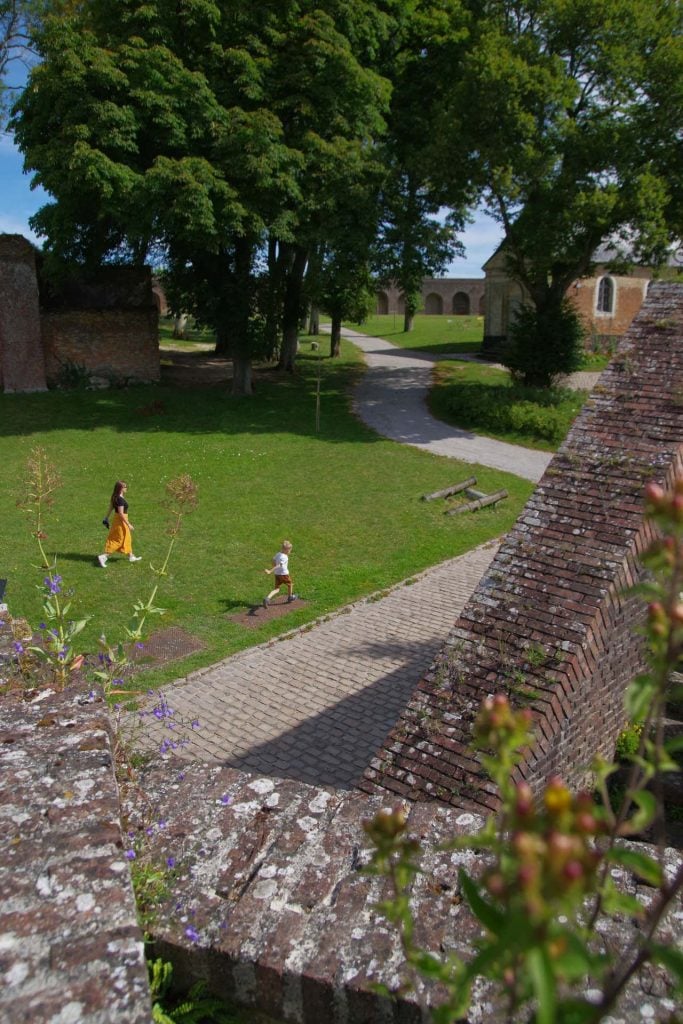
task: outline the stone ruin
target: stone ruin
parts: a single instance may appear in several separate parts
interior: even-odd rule
[[[44,391],[47,387],[78,382],[94,386],[106,386],[112,383],[155,382],[160,379],[158,344],[158,308],[153,294],[150,268],[105,266],[96,275],[70,274],[57,283],[48,281],[42,271],[41,253],[21,235],[0,234],[0,390],[9,393]]]
[[[2,905],[0,1020],[132,1022],[149,1018],[140,942],[125,854],[133,835],[144,835],[148,855],[163,866],[170,855],[178,860],[171,893],[154,926],[155,953],[173,961],[179,985],[204,977],[213,992],[296,1024],[417,1024],[439,993],[424,983],[416,993],[399,990],[406,968],[396,935],[375,909],[388,884],[359,872],[369,853],[361,823],[388,802],[408,807],[410,828],[425,845],[424,869],[411,893],[420,944],[466,955],[479,930],[458,894],[457,867],[476,865],[477,853],[438,850],[444,837],[476,829],[494,800],[467,740],[471,716],[482,697],[501,688],[533,710],[539,741],[518,773],[538,788],[556,770],[578,783],[596,749],[609,753],[623,721],[623,691],[643,660],[634,625],[643,619],[643,606],[623,589],[640,577],[638,558],[650,534],[643,520],[642,487],[648,478],[668,487],[683,468],[683,286],[655,285],[617,354],[458,621],[434,665],[426,672],[396,727],[352,792],[285,779],[259,777],[215,764],[159,762],[142,772],[139,785],[119,794],[112,766],[111,726],[101,697],[72,692],[48,695],[36,704],[4,701],[0,714],[5,855],[0,862]],[[668,1020],[676,1009],[664,973],[648,968],[632,983],[611,1024]],[[502,1020],[485,987],[478,990],[468,1024]],[[653,892],[620,870],[618,883],[646,904]],[[680,904],[664,924],[668,941],[680,940]],[[679,852],[666,851],[666,871],[673,872],[682,861]],[[628,941],[627,923],[606,941]],[[397,993],[393,998],[379,994],[378,983]]]

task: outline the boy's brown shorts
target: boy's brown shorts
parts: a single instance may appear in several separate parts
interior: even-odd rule
[[[288,585],[292,583],[291,578],[289,574],[285,575],[279,575],[275,574],[275,581],[277,586],[284,585]]]

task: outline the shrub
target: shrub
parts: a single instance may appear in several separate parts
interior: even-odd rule
[[[541,310],[529,305],[520,307],[510,331],[510,337],[501,354],[501,361],[511,372],[514,378],[530,386],[545,388],[551,387],[559,377],[577,371],[582,365],[584,328],[580,316],[568,300],[564,299]]]
[[[562,442],[583,401],[584,393],[563,389],[548,389],[528,387],[521,384],[495,385],[462,382],[451,386],[446,406],[461,426],[475,428],[496,433],[513,433],[556,446]]]

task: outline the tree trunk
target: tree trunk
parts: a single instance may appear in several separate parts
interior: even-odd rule
[[[243,354],[234,353],[232,358],[233,374],[231,393],[234,396],[250,396],[253,394],[252,381],[252,362],[250,357]]]
[[[237,239],[235,246],[235,285],[231,313],[231,320],[228,328],[230,336],[229,341],[233,365],[233,374],[232,391],[233,396],[252,395],[252,351],[250,333],[250,317],[254,284],[252,269],[254,242],[250,236],[243,236]]]
[[[187,339],[187,326],[188,316],[185,312],[178,315],[175,319],[173,331],[173,339]]]
[[[412,331],[413,327],[414,313],[406,309],[404,315],[404,327],[403,329],[405,333]]]
[[[214,354],[224,357],[229,357],[228,338],[227,332],[223,330],[216,330],[216,340]]]
[[[307,259],[307,250],[299,246],[295,246],[293,252],[293,258],[286,277],[283,311],[283,339],[278,369],[293,372],[298,343],[298,333],[302,301],[302,285]]]
[[[308,326],[308,335],[318,336],[320,332],[320,318],[319,309],[313,305],[311,305],[309,313]]]
[[[339,357],[341,348],[341,330],[342,322],[340,317],[333,315],[331,322],[331,333],[330,356],[333,358]]]

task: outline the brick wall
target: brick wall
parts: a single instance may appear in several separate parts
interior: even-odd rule
[[[33,245],[20,235],[0,234],[0,390],[10,393],[44,391],[46,387],[45,370],[41,339],[38,292],[36,277],[36,251]]]
[[[64,364],[69,362],[85,368],[94,376],[109,380],[124,380],[141,382],[158,381],[160,377],[158,342],[158,313],[153,305],[146,309],[66,310],[42,311],[41,326],[47,379],[50,384],[57,383]]]
[[[59,383],[71,364],[84,369],[95,383],[122,382],[154,382],[160,379],[158,344],[158,306],[154,298],[150,268],[108,266],[89,276],[73,273],[56,282],[46,277],[42,269],[42,255],[23,236],[0,234],[0,390],[7,392],[37,391]]]
[[[653,284],[646,303],[578,419],[455,626],[443,651],[420,683],[401,718],[359,783],[367,792],[388,791],[412,800],[432,798],[461,807],[491,808],[495,802],[477,759],[469,751],[472,721],[483,698],[491,692],[507,692],[514,703],[532,707],[539,740],[519,772],[537,788],[555,771],[574,784],[584,781],[587,767],[596,751],[610,756],[624,720],[624,689],[643,664],[639,638],[632,630],[644,619],[641,601],[626,592],[640,577],[638,557],[650,539],[650,528],[643,520],[643,486],[650,477],[667,486],[683,468],[683,285]]]

